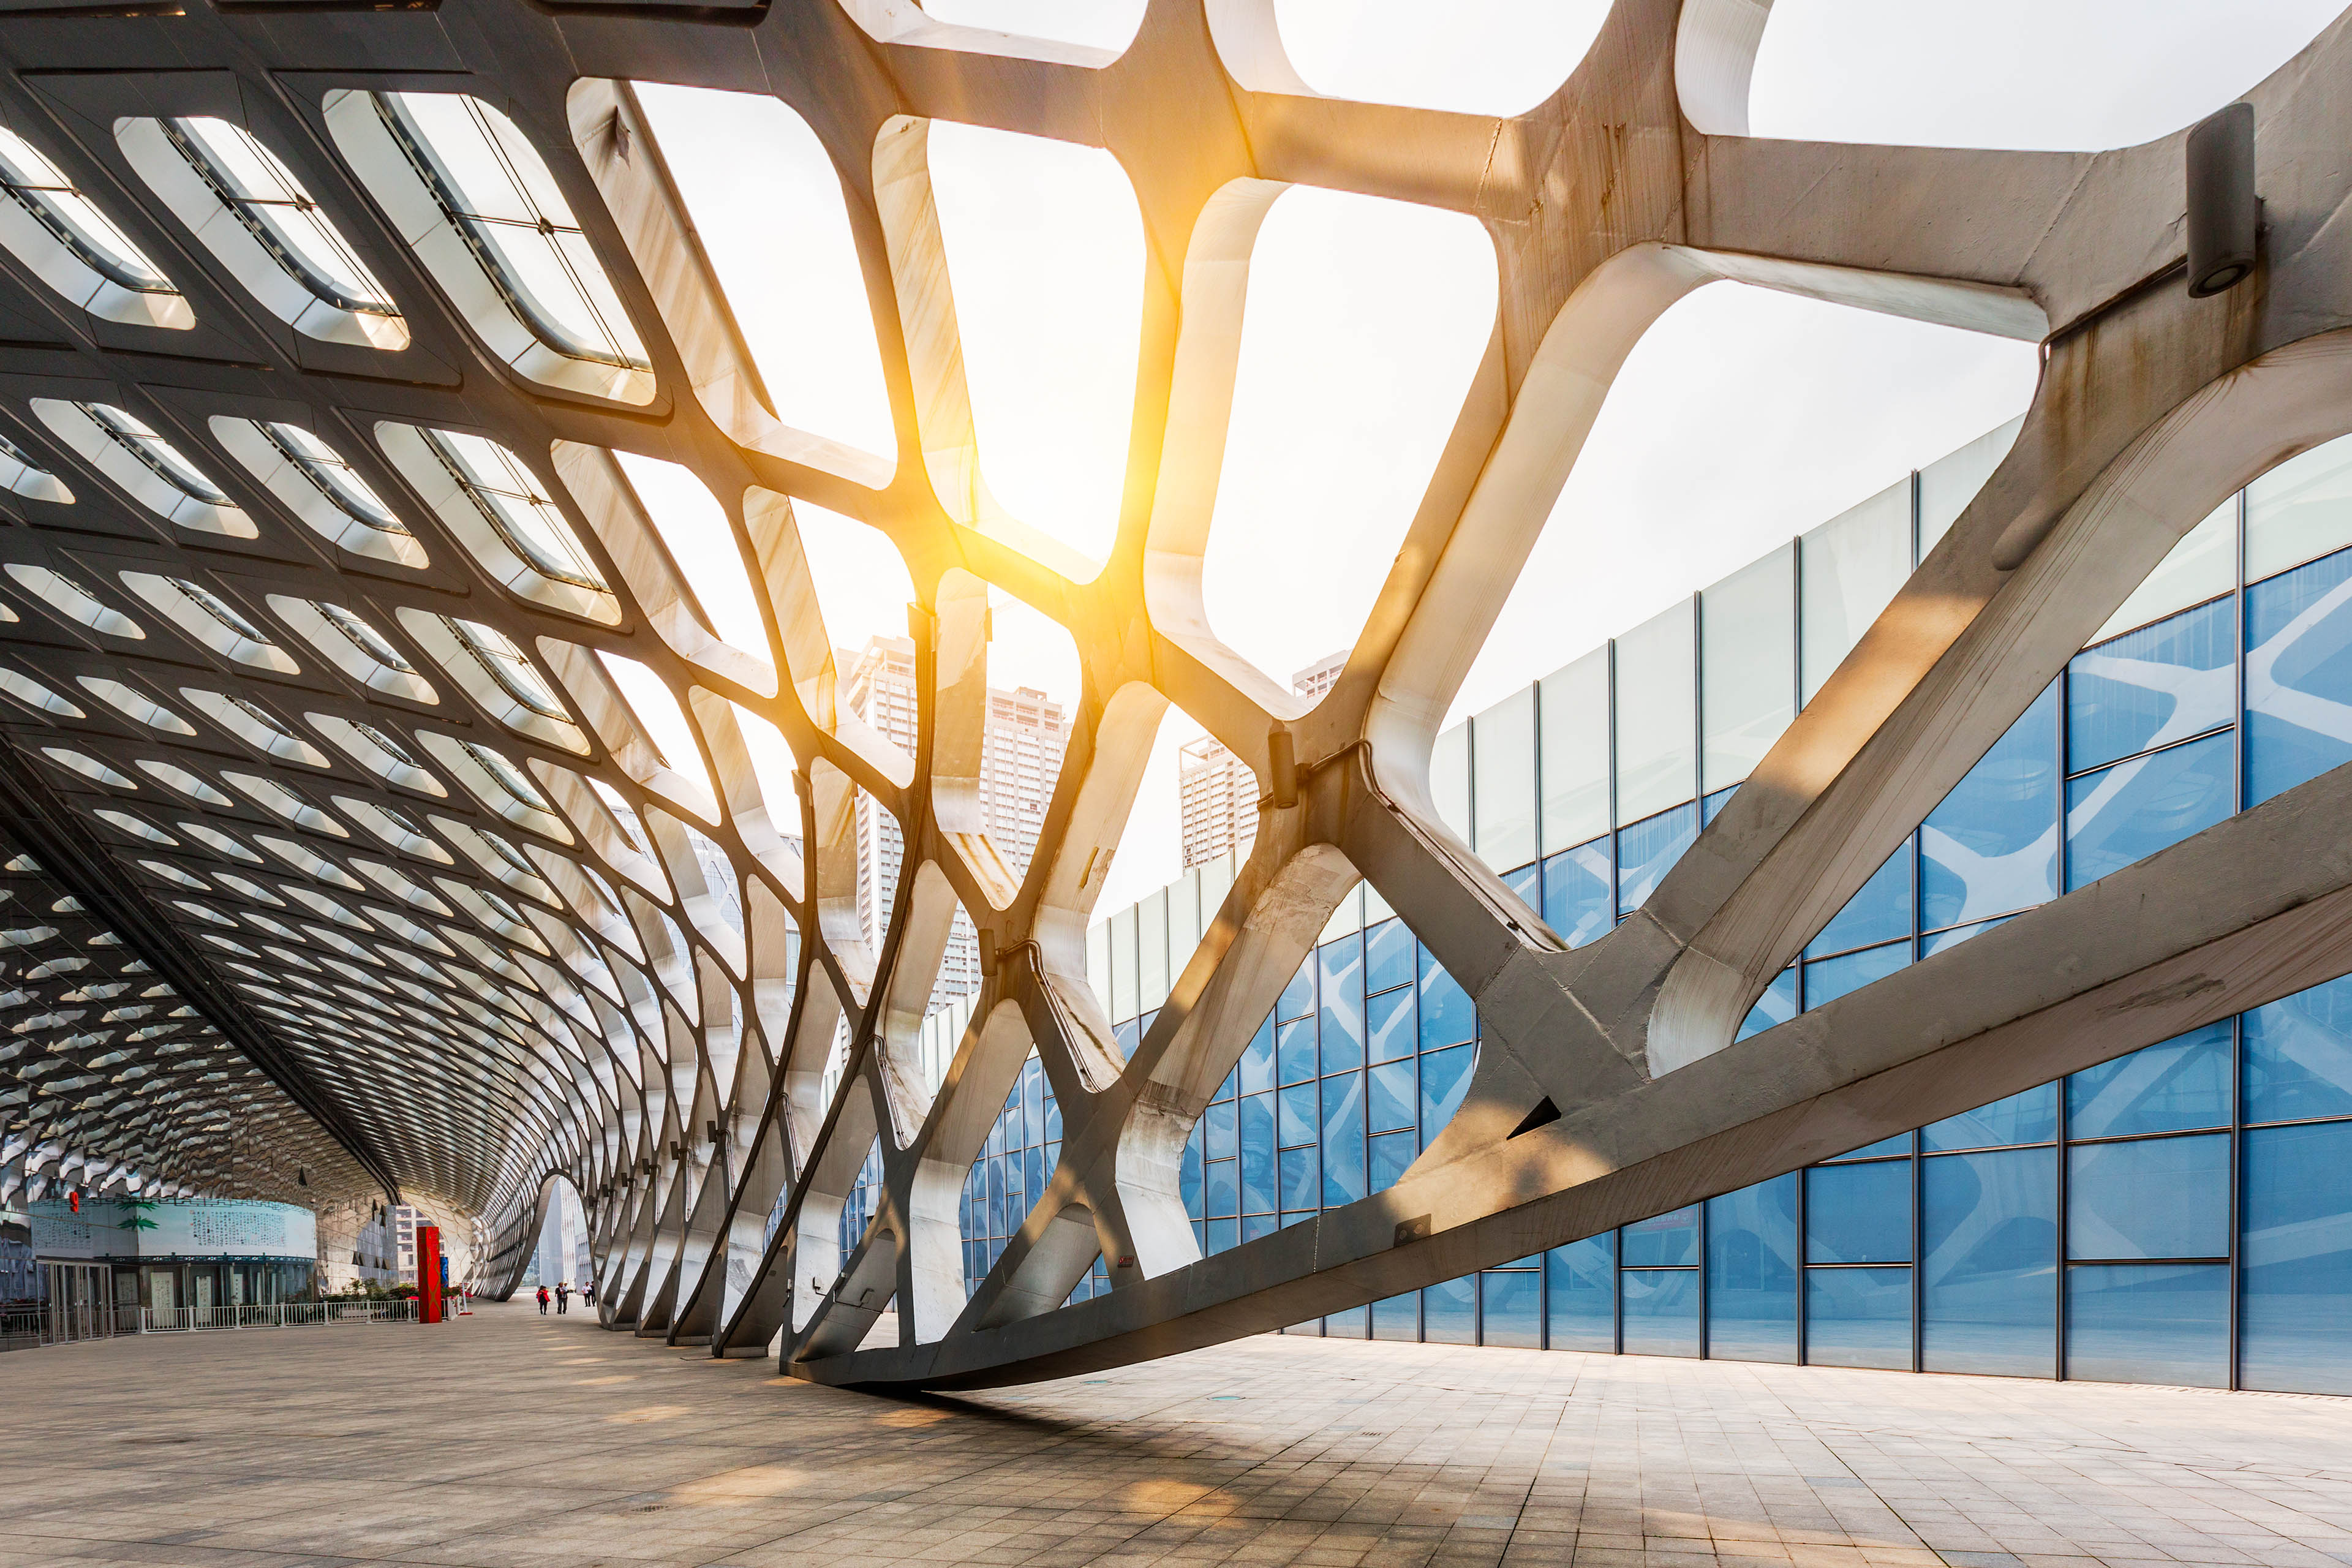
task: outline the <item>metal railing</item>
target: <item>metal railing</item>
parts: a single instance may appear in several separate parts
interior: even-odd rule
[[[0,1351],[53,1345],[138,1333],[169,1333],[362,1323],[413,1323],[418,1321],[418,1301],[413,1298],[394,1299],[334,1299],[272,1304],[200,1305],[163,1309],[121,1304],[110,1309],[79,1304],[52,1304],[0,1308]],[[445,1316],[456,1317],[467,1303],[455,1292],[445,1299]]]

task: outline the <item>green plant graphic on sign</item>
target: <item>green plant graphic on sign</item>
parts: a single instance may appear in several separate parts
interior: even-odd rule
[[[157,1228],[157,1222],[147,1215],[159,1205],[152,1200],[134,1198],[125,1201],[123,1206],[128,1212],[126,1217],[119,1224],[118,1228],[137,1232]]]

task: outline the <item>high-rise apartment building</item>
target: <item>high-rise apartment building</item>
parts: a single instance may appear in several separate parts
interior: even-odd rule
[[[1024,687],[1010,691],[990,689],[980,787],[985,831],[1013,875],[1024,875],[1034,854],[1068,740],[1068,720],[1062,707],[1042,691]],[[872,637],[859,653],[835,650],[845,704],[910,756],[918,750],[918,709],[913,642],[904,637]],[[898,888],[905,846],[896,819],[861,791],[856,801],[859,919],[869,942],[878,948]],[[932,1007],[980,989],[977,932],[967,916],[960,913],[930,999]]]
[[[1250,767],[1214,737],[1204,734],[1179,748],[1179,776],[1183,864],[1187,868],[1214,859],[1231,850],[1245,856],[1254,843],[1256,827],[1257,782]]]
[[[1213,737],[1204,735],[1180,747],[1179,784],[1183,863],[1186,868],[1215,859],[1230,851],[1245,858],[1255,841],[1259,791],[1254,773],[1238,756]],[[1293,674],[1294,692],[1317,700],[1333,685],[1346,663],[1347,650],[1339,650]]]

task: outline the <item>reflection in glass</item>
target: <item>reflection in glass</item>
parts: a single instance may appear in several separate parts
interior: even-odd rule
[[[2067,678],[2068,772],[2075,773],[2231,723],[2235,701],[2234,603],[2221,599],[2157,623],[2077,655],[2069,665]]]
[[[1922,927],[1928,930],[1971,922],[2045,902],[2056,892],[2057,687],[2054,681],[1926,818],[1920,831]]]
[[[1905,967],[1911,963],[1911,943],[1906,940],[1804,964],[1804,995],[1807,1009],[1819,1007]]]
[[[1700,1205],[1692,1205],[1622,1227],[1622,1264],[1628,1268],[1691,1266],[1699,1262]]]
[[[1545,922],[1572,949],[1597,940],[1614,927],[1615,902],[1611,865],[1611,841],[1606,837],[1560,852],[1543,862],[1541,872],[1541,910]]]
[[[2352,1194],[2344,1179],[2352,1167],[2352,1122],[2258,1129],[2246,1133],[2243,1178],[2244,1229],[2242,1255],[2241,1377],[2245,1387],[2330,1394],[2352,1394],[2352,1354],[2345,1331],[2352,1320]]]
[[[1798,1175],[1793,1173],[1706,1201],[1708,1354],[1723,1359],[1790,1363],[1797,1359],[1796,1289]]]
[[[2053,1374],[2056,1300],[2056,1205],[2055,1150],[2032,1148],[1936,1157],[1922,1162],[1923,1359],[1927,1370],[2039,1376]]]
[[[1476,1278],[1474,1274],[1425,1288],[1423,1293],[1423,1339],[1432,1343],[1473,1344],[1476,1342]]]
[[[2229,1095],[2231,1025],[2226,1019],[2074,1074],[2066,1083],[2069,1136],[2080,1139],[2114,1137],[2227,1125],[2230,1119]]]
[[[2221,1264],[2071,1265],[2067,1275],[2066,1376],[2083,1380],[2221,1387],[2228,1383],[2228,1270]]]
[[[2078,888],[2172,846],[2221,821],[2233,810],[2232,735],[2225,732],[2130,761],[2067,782],[2067,888]]]
[[[1807,1269],[1807,1361],[1815,1365],[1906,1369],[1912,1365],[1911,1271],[1907,1267],[1815,1268]]]
[[[1615,1349],[1615,1232],[1605,1232],[1551,1250],[1545,1255],[1549,1346],[1554,1350],[1610,1353]]]
[[[1696,1268],[1641,1268],[1627,1267],[1619,1275],[1622,1301],[1622,1347],[1624,1353],[1694,1357],[1699,1353],[1699,1271]]]
[[[2245,1121],[2259,1122],[2352,1115],[2352,976],[2347,976],[2254,1009],[2242,1016]]]
[[[1634,824],[1620,831],[1617,914],[1621,920],[1638,909],[1697,837],[1697,806],[1694,801]]]
[[[1922,1128],[1921,1147],[1926,1151],[1978,1149],[2048,1142],[2056,1136],[2058,1087],[2055,1083],[2042,1085]]]
[[[2352,759],[2352,552],[2342,552],[2250,587],[2246,593],[2247,804],[2252,806]]]
[[[1807,1171],[1807,1263],[1844,1264],[1907,1262],[1911,1256],[1911,1164],[1906,1160],[1818,1166]]]
[[[2068,1247],[2074,1259],[2189,1258],[2225,1257],[2229,1250],[2229,1138],[2225,1133],[2074,1146],[2068,1153]]]

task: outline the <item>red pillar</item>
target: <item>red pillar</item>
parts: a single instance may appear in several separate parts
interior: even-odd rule
[[[418,1295],[418,1321],[425,1323],[438,1323],[444,1321],[442,1296],[443,1267],[437,1226],[420,1224],[415,1227],[415,1239]]]

